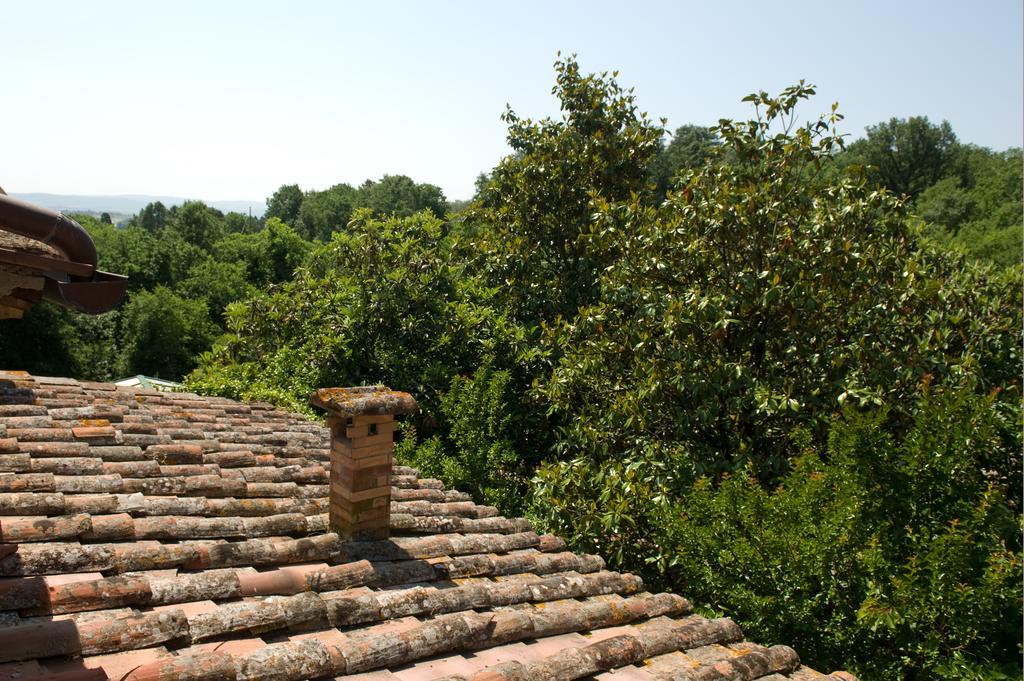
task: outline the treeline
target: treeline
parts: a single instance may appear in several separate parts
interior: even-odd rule
[[[236,212],[223,213],[196,200],[168,208],[159,202],[150,204],[118,228],[106,216],[73,215],[89,231],[97,246],[100,268],[129,276],[129,293],[125,302],[112,313],[90,317],[48,304],[35,305],[22,320],[0,324],[0,353],[7,367],[22,367],[35,373],[111,381],[140,373],[178,381],[195,368],[200,357],[225,330],[225,313],[230,303],[247,299],[291,278],[318,240],[347,224],[354,210],[362,208],[386,214],[410,215],[422,209],[443,217],[449,205],[437,186],[416,183],[406,176],[389,175],[376,182],[368,180],[357,189],[342,183],[324,191],[301,192],[296,185],[282,187],[270,200],[267,215],[258,219]]]
[[[285,185],[270,199],[266,225],[241,228],[208,240],[209,281],[185,289],[200,261],[178,269],[184,277],[142,286],[120,312],[119,328],[129,329],[137,299],[210,290],[234,266],[244,287],[234,304],[204,303],[207,323],[225,328],[186,379],[191,388],[238,398],[268,399],[300,410],[317,387],[380,383],[415,393],[424,411],[402,431],[400,458],[565,537],[578,549],[599,552],[616,567],[641,574],[652,588],[671,587],[708,609],[735,617],[753,640],[794,645],[812,667],[850,669],[864,678],[1019,678],[1021,629],[1021,264],[1020,150],[1001,154],[959,143],[947,126],[918,118],[879,124],[863,139],[845,146],[836,109],[799,127],[796,114],[814,89],[801,84],[776,95],[753,94],[751,119],[680,128],[671,139],[608,74],[584,74],[571,58],[555,64],[561,118],[536,120],[505,113],[511,154],[478,181],[477,197],[463,211],[429,203],[432,190],[380,192],[409,203],[372,204],[362,186],[307,192]],[[154,229],[138,225],[135,238],[196,245],[177,217]]]
[[[912,117],[906,120],[894,119],[868,128],[866,137],[851,144],[847,153],[837,157],[840,164],[858,163],[866,166],[869,180],[909,199],[912,211],[926,234],[940,242],[944,248],[952,247],[980,260],[1008,266],[1021,264],[1024,235],[1022,228],[1022,196],[1024,159],[1020,147],[1000,152],[959,142],[949,123],[931,124],[926,117]]]

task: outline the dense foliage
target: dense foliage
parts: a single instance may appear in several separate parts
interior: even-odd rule
[[[761,94],[753,98],[759,119],[743,123],[724,122],[716,129],[731,160],[685,173],[668,199],[656,208],[638,198],[618,204],[598,203],[590,242],[595,250],[622,254],[602,271],[600,300],[548,332],[561,358],[541,387],[551,408],[566,415],[567,430],[559,445],[563,454],[581,454],[590,459],[645,457],[671,461],[686,485],[698,476],[736,469],[750,460],[761,479],[771,482],[786,469],[789,433],[801,426],[822,440],[832,414],[845,400],[901,406],[925,375],[942,384],[976,376],[982,390],[1018,388],[1020,290],[1012,278],[972,269],[922,250],[909,230],[902,202],[869,186],[859,174],[823,174],[822,165],[841,141],[834,128],[836,115],[790,132],[795,104],[811,91],[797,86],[776,99]]]
[[[960,677],[996,658],[1011,669],[1017,658],[1010,644],[1020,639],[1020,270],[1000,271],[932,251],[914,235],[904,202],[873,187],[856,167],[839,173],[829,163],[840,144],[835,113],[795,130],[792,125],[794,106],[812,90],[795,86],[776,98],[752,95],[757,117],[746,122],[721,121],[719,159],[682,174],[662,205],[596,202],[591,243],[621,254],[602,274],[600,300],[547,332],[559,358],[550,377],[538,379],[538,391],[565,425],[554,458],[538,469],[532,511],[558,532],[663,585],[686,585],[702,602],[736,617],[766,640],[805,641],[806,659],[821,666],[851,665],[869,678]],[[937,386],[949,397],[933,401],[920,397]]]
[[[946,175],[954,164],[959,151],[958,139],[947,121],[935,126],[925,117],[912,117],[904,120],[896,118],[868,127],[866,137],[850,145],[848,152],[849,159],[865,165],[874,183],[886,187],[896,195],[905,195],[915,198],[924,190]]]
[[[100,268],[129,276],[130,295],[117,311],[90,318],[48,305],[34,305],[24,320],[0,322],[0,349],[6,364],[42,374],[65,375],[105,381],[139,373],[177,381],[196,367],[200,357],[226,329],[228,304],[249,298],[257,292],[289,280],[318,242],[345,228],[355,206],[365,206],[381,215],[409,215],[425,207],[442,215],[447,205],[439,188],[396,175],[364,183],[358,191],[345,184],[322,192],[303,192],[295,185],[281,187],[268,201],[268,215],[258,220],[239,213],[225,214],[196,200],[169,208],[155,201],[121,227],[86,215],[74,215],[90,233],[98,249]],[[338,192],[355,197],[338,209]]]
[[[556,85],[552,92],[559,97],[563,114],[562,119],[522,120],[510,107],[502,117],[509,127],[508,143],[514,153],[500,162],[490,175],[481,192],[481,204],[472,216],[487,226],[479,242],[487,257],[483,265],[489,282],[500,287],[501,301],[514,318],[531,326],[573,313],[596,296],[598,272],[608,264],[610,254],[589,248],[585,237],[590,221],[592,199],[625,200],[635,193],[650,195],[646,182],[648,168],[657,154],[663,130],[638,111],[633,93],[621,90],[613,77],[581,74],[575,61],[556,62]]]
[[[427,210],[438,217],[444,217],[449,206],[440,188],[429,184],[418,184],[405,175],[386,175],[379,181],[366,180],[358,189],[342,182],[322,191],[309,191],[304,194],[297,185],[283,185],[268,201],[267,217],[275,217],[295,228],[305,239],[323,241],[329,240],[332,233],[345,227],[356,210],[360,208],[368,208],[380,214],[407,217],[421,210]]]
[[[1008,450],[999,433],[1008,426],[1019,431],[1019,423],[1000,423],[1006,417],[991,399],[963,392],[923,392],[915,401],[913,422],[906,433],[894,437],[884,408],[861,414],[851,409],[833,422],[827,449],[797,438],[792,445],[796,463],[777,488],[769,491],[743,472],[726,478],[717,488],[703,478],[674,506],[663,506],[659,520],[667,530],[659,560],[669,582],[687,585],[695,601],[715,610],[727,612],[745,623],[749,636],[792,644],[809,664],[827,668],[842,664],[853,666],[863,678],[1015,678],[1016,649],[1021,640],[1019,518],[1008,511],[1006,486],[993,480],[995,469],[1020,453]],[[1019,494],[1019,476],[1009,482]]]
[[[886,187],[898,195],[906,195],[913,203],[927,235],[940,243],[943,249],[959,249],[983,261],[1006,265],[1019,264],[1024,245],[1021,208],[1022,178],[1022,157],[1020,148],[1000,152],[960,143],[948,122],[933,124],[925,117],[912,117],[907,119],[894,119],[868,128],[866,137],[853,143],[839,159],[841,164],[862,164],[873,183]]]
[[[665,147],[656,156],[649,169],[650,180],[654,183],[658,201],[663,200],[668,191],[672,187],[675,177],[683,171],[700,168],[710,159],[714,150],[721,145],[721,141],[710,128],[690,124],[679,127]]]
[[[269,199],[267,217],[257,222],[192,203],[169,209],[155,203],[122,228],[90,221],[104,267],[133,276],[131,299],[118,312],[91,319],[39,304],[22,323],[52,346],[45,355],[2,328],[0,346],[10,362],[38,372],[101,378],[128,371],[187,376],[190,388],[233,397],[267,399],[301,410],[315,387],[379,383],[414,392],[424,411],[405,425],[397,456],[511,513],[526,512],[541,526],[660,587],[677,589],[707,609],[735,617],[753,639],[793,644],[814,667],[851,669],[864,679],[1007,678],[1021,674],[1021,155],[962,145],[947,123],[892,118],[845,148],[837,109],[798,127],[794,121],[814,89],[801,83],[777,95],[753,94],[751,120],[678,128],[670,140],[611,74],[584,74],[573,58],[555,65],[560,117],[534,120],[505,112],[511,154],[478,180],[475,200],[455,215],[439,189],[399,176],[312,192],[285,184]]]
[[[363,211],[351,221],[347,230],[335,233],[332,241],[317,248],[293,280],[228,310],[229,332],[204,359],[204,365],[191,379],[199,385],[236,395],[284,398],[301,404],[313,389],[345,379],[352,385],[380,381],[411,388],[432,412],[455,372],[472,370],[491,346],[504,344],[507,332],[480,299],[486,299],[486,291],[478,290],[442,233],[443,222],[423,212],[409,218],[378,219]]]
[[[1024,243],[1021,210],[1024,158],[1019,148],[998,153],[982,148],[965,146],[960,149],[959,162],[950,173],[922,192],[916,201],[917,211],[927,231],[946,248],[956,246],[976,258],[1006,266],[1019,264]]]

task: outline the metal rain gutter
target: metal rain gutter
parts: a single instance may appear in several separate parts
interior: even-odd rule
[[[127,290],[128,280],[125,276],[97,270],[97,254],[94,243],[88,233],[81,225],[60,213],[0,194],[0,228],[47,244],[65,255],[69,262],[15,252],[0,253],[0,261],[42,270],[45,280],[42,297],[75,310],[93,314],[109,311],[119,304]]]

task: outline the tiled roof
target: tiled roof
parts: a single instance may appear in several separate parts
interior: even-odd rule
[[[705,619],[681,595],[647,593],[637,576],[607,571],[599,556],[572,554],[557,537],[536,535],[524,519],[511,519],[403,466],[394,468],[389,541],[343,542],[327,529],[329,434],[319,423],[260,404],[0,371],[0,680],[42,678],[67,681],[99,679],[296,679],[341,677],[366,681],[434,679],[510,680],[595,678],[610,681],[664,679],[713,680],[852,679],[848,674],[823,675],[801,666],[796,652],[785,646],[763,647],[746,641],[730,619]]]

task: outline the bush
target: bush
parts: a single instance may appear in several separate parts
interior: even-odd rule
[[[1021,590],[1020,517],[1009,510],[1005,487],[993,483],[985,473],[1016,455],[999,436],[1007,427],[992,399],[960,392],[922,396],[909,431],[900,439],[889,434],[887,410],[859,414],[850,409],[833,424],[826,453],[807,446],[793,471],[773,491],[766,490],[747,474],[729,475],[717,489],[704,478],[674,510],[666,508],[660,519],[670,535],[658,565],[666,580],[679,585],[697,602],[737,618],[751,637],[764,641],[785,641],[797,648],[812,666],[831,668],[848,666],[867,679],[920,678],[999,678],[994,672],[1019,673]]]
[[[516,403],[508,393],[511,373],[493,369],[493,358],[486,358],[481,366],[470,376],[455,376],[440,402],[440,433],[415,447],[415,432],[405,432],[404,447],[396,454],[403,462],[421,469],[426,474],[442,478],[450,486],[472,493],[474,497],[505,511],[521,507],[529,472],[526,462],[517,455],[513,445],[512,422],[509,407]]]

